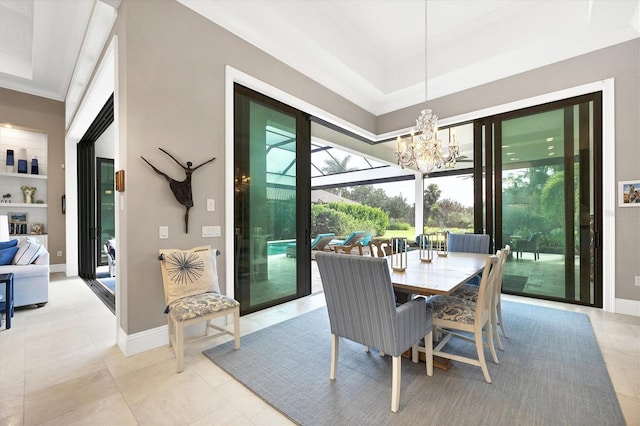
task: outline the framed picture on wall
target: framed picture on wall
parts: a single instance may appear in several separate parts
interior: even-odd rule
[[[629,181],[619,181],[618,195],[619,203],[619,207],[640,207],[640,179]]]

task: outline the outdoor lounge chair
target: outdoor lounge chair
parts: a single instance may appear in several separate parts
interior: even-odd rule
[[[354,248],[358,249],[358,255],[364,255],[364,248],[368,247],[373,237],[373,233],[366,233],[363,237],[356,242],[352,244],[337,244],[332,247],[336,253],[343,252],[349,254],[351,254]]]
[[[330,242],[335,238],[335,233],[325,233],[323,234],[318,234],[315,239],[311,243],[311,250],[321,251],[325,251]],[[286,252],[286,257],[296,257],[296,242],[287,245]]]
[[[331,249],[336,251],[341,247],[354,245],[360,241],[365,235],[365,231],[355,231],[350,234],[342,241],[335,241],[330,245]]]

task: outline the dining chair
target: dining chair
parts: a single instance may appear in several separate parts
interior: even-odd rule
[[[503,276],[504,266],[511,253],[511,249],[508,244],[504,248],[496,253],[499,257],[498,261],[493,292],[492,309],[492,330],[499,349],[504,350],[502,343],[498,334],[498,324],[504,337],[508,339],[504,324],[502,317],[501,304],[501,299]],[[452,293],[452,296],[459,297],[474,303],[477,301],[479,286],[472,284],[465,284],[457,290]]]
[[[391,254],[391,250],[390,239],[372,239],[369,244],[369,249],[371,257],[385,257]]]
[[[239,302],[230,297],[220,294],[216,263],[217,250],[212,250],[208,245],[187,250],[171,249],[160,249],[159,254],[165,298],[167,306],[165,310],[168,320],[169,345],[173,347],[176,358],[178,374],[184,370],[184,328],[195,323],[206,321],[204,336],[212,338],[230,334],[234,339],[234,349],[240,349]],[[212,320],[221,317],[226,321],[228,315],[233,315],[233,333],[221,325],[212,324]],[[217,333],[209,335],[209,328],[215,329]]]
[[[437,295],[426,300],[427,312],[431,314],[434,329],[434,333],[442,333],[442,338],[433,350],[433,355],[481,367],[485,380],[491,383],[484,352],[484,333],[494,362],[499,364],[493,343],[491,312],[492,294],[498,261],[498,256],[492,255],[487,258],[483,271],[476,303],[453,296]],[[460,338],[475,343],[477,355],[477,359],[463,356],[458,354],[442,351],[452,337]],[[469,333],[472,337],[461,333]]]
[[[401,381],[401,355],[411,347],[412,362],[418,362],[418,344],[424,337],[427,376],[433,375],[432,339],[432,321],[427,317],[424,299],[411,300],[397,307],[386,258],[376,258],[323,253],[318,253],[316,258],[323,287],[330,324],[331,334],[331,348],[330,380],[336,380],[339,339],[344,338],[365,345],[367,352],[369,347],[392,356],[392,377],[391,410],[396,413],[399,408]]]
[[[490,247],[490,236],[487,234],[462,234],[448,233],[447,238],[447,248],[449,252],[484,253],[488,254]]]

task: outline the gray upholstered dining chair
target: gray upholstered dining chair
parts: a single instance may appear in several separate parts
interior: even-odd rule
[[[425,302],[423,298],[412,300],[397,307],[390,277],[389,269],[386,258],[378,258],[322,253],[318,253],[316,258],[323,286],[330,323],[332,348],[331,356],[330,379],[335,381],[340,337],[348,339],[379,351],[392,356],[392,383],[391,410],[396,413],[399,408],[401,381],[401,355],[411,347],[413,362],[418,362],[418,342],[424,338],[426,350],[426,367],[428,376],[433,375],[432,340],[432,324],[426,313]]]
[[[490,244],[490,236],[487,234],[457,234],[448,232],[447,237],[447,247],[448,251],[453,252],[478,253],[485,254],[489,254]],[[481,274],[468,281],[474,285],[479,285],[481,278]]]
[[[453,252],[482,253],[489,254],[490,242],[490,236],[487,234],[462,234],[448,233],[447,244],[448,251]]]
[[[495,280],[498,261],[498,256],[492,255],[487,258],[483,272],[476,303],[453,296],[436,295],[427,300],[427,312],[431,313],[434,329],[443,333],[443,337],[433,350],[433,355],[481,367],[485,380],[491,383],[484,352],[484,335],[488,336],[486,340],[494,362],[499,363],[493,343],[491,309],[493,287]],[[452,337],[460,338],[475,343],[478,358],[473,358],[449,352],[442,351]]]

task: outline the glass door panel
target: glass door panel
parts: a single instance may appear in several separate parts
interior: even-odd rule
[[[298,155],[302,150],[297,128],[299,119],[296,115],[236,92],[236,113],[235,164],[236,176],[235,199],[236,275],[235,290],[236,298],[241,302],[241,313],[251,312],[308,294],[310,290],[305,292],[305,282],[310,287],[310,277],[301,280],[299,265],[305,258],[298,258],[297,236],[301,233],[298,221]],[[307,147],[306,156],[310,153]],[[310,264],[310,257],[306,262]]]
[[[106,241],[115,238],[115,214],[114,207],[115,203],[114,196],[114,160],[105,158],[97,158],[97,184],[98,190],[96,195],[97,199],[97,221],[99,225],[100,238],[96,250],[98,262],[98,266],[108,265],[107,254],[104,249]]]
[[[497,146],[495,154],[501,171],[501,214],[499,218],[500,242],[511,245],[512,255],[505,266],[503,289],[506,292],[594,305],[600,290],[596,290],[594,244],[595,239],[594,216],[595,157],[594,152],[593,102],[583,102],[551,110],[499,121],[499,130],[496,139]]]

